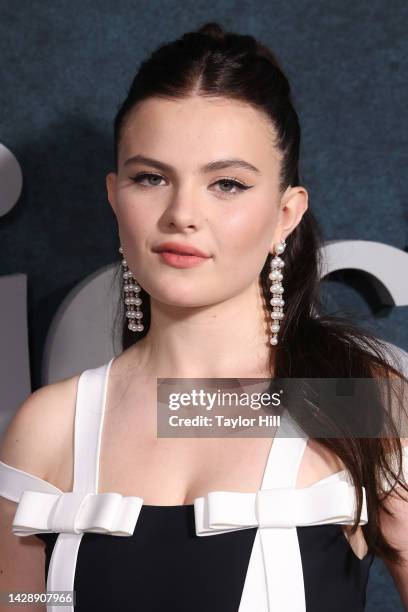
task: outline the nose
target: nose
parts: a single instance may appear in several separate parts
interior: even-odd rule
[[[179,230],[192,227],[198,229],[201,225],[203,221],[203,203],[200,198],[198,191],[191,185],[186,184],[175,189],[167,205],[163,214],[162,219],[166,224],[175,227]]]

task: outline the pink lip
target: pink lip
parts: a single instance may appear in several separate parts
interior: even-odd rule
[[[159,252],[163,251],[170,252],[175,252],[182,255],[192,255],[204,258],[208,258],[209,256],[193,246],[175,242],[165,242],[160,244],[153,248],[153,252]]]
[[[168,251],[162,251],[157,253],[160,257],[163,262],[173,267],[180,268],[186,268],[195,266],[208,260],[210,258],[201,256],[191,255],[185,255]]]

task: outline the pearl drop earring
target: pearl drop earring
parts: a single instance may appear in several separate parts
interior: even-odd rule
[[[285,240],[281,240],[275,247],[276,256],[272,258],[270,263],[271,269],[269,276],[272,282],[270,289],[270,291],[273,295],[270,303],[273,307],[271,314],[272,323],[269,325],[272,332],[270,339],[270,344],[274,346],[278,344],[278,338],[277,334],[280,329],[279,321],[284,318],[283,307],[285,303],[282,297],[284,290],[281,282],[283,278],[281,270],[284,267],[285,263],[279,255],[282,254],[286,247],[286,243]]]
[[[143,314],[139,307],[142,303],[142,299],[138,296],[142,287],[137,283],[128,267],[126,259],[124,257],[122,260],[123,273],[122,274],[124,282],[123,287],[125,307],[126,311],[125,315],[128,320],[128,330],[135,332],[139,332],[143,331],[144,327],[141,321]],[[123,255],[123,249],[121,245],[119,248],[119,252]]]

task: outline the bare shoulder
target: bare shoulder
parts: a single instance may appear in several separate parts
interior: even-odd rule
[[[30,473],[46,480],[49,473],[52,468],[66,452],[67,447],[73,439],[77,387],[80,374],[43,386],[29,395],[19,407],[9,424],[0,444],[0,460],[19,469]]]
[[[71,435],[75,414],[76,392],[79,375],[77,375],[42,387],[29,395],[18,408],[8,426],[0,446],[0,460],[9,465],[50,482],[49,475],[64,455],[67,438]],[[44,542],[35,536],[16,537],[12,530],[12,526],[16,511],[16,502],[6,498],[0,494],[0,591],[23,591],[40,592],[44,591]]]

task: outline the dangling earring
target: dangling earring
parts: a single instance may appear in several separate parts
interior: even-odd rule
[[[128,320],[128,330],[135,332],[139,332],[143,331],[144,327],[141,321],[143,314],[140,308],[142,301],[139,295],[141,288],[140,286],[134,278],[131,271],[129,270],[126,259],[122,259],[123,274],[122,274],[124,281],[123,287],[125,308],[126,312],[125,315]],[[123,249],[121,245],[119,248],[119,252],[123,255]]]
[[[281,257],[278,256],[285,250],[286,246],[285,240],[281,240],[275,247],[275,257],[270,261],[271,270],[269,274],[269,278],[272,282],[270,289],[270,291],[273,295],[270,303],[273,307],[271,314],[272,323],[269,325],[272,332],[270,339],[270,344],[274,346],[278,344],[278,339],[277,334],[280,329],[279,321],[284,317],[283,308],[285,303],[282,297],[284,290],[281,282],[283,278],[281,271],[285,264]]]

